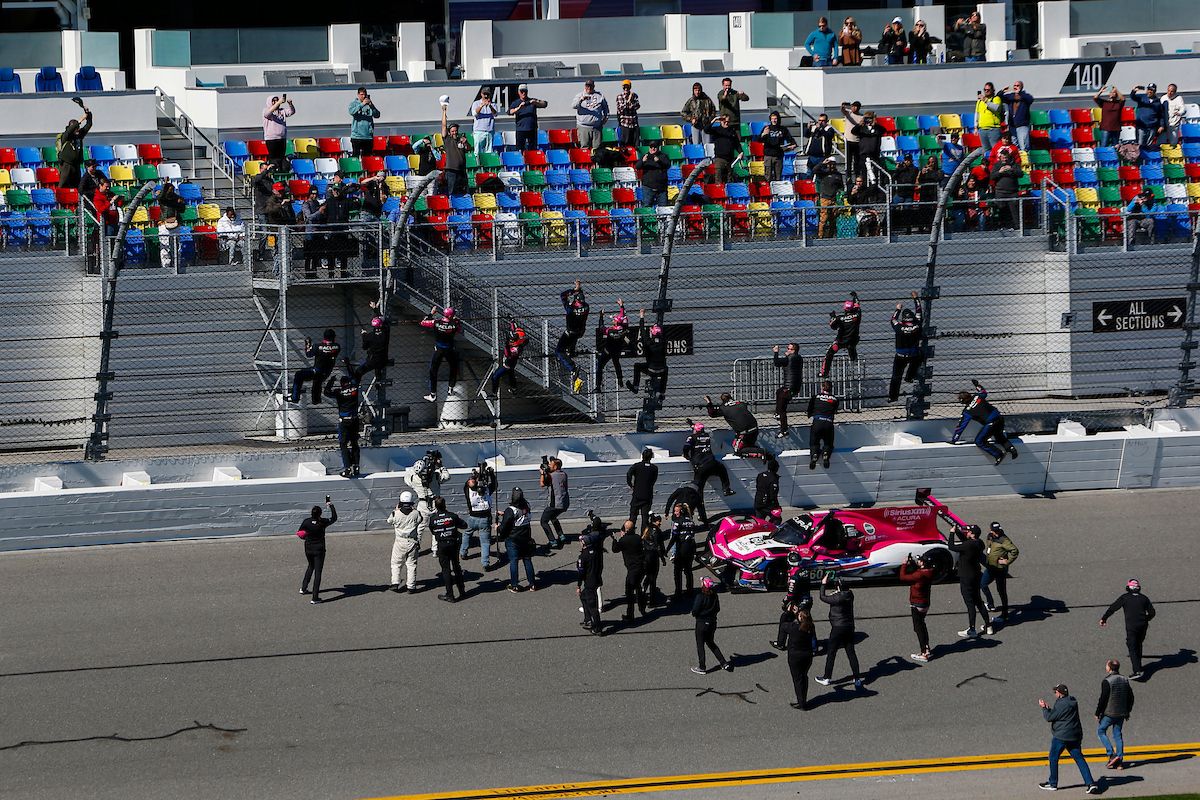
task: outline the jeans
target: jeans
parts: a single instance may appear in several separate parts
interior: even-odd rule
[[[690,142],[694,144],[707,144],[709,140],[708,134],[704,132],[703,126],[693,123],[690,132]]]
[[[1111,762],[1114,758],[1123,759],[1124,744],[1123,739],[1123,726],[1125,719],[1105,715],[1100,719],[1097,733],[1100,740],[1105,749],[1107,756]]]
[[[557,518],[567,511],[567,507],[558,508],[548,506],[543,511],[540,520],[540,524],[547,537],[549,544],[562,544],[564,540],[564,534],[561,524]]]
[[[1136,132],[1138,144],[1145,148],[1151,148],[1155,146],[1158,138],[1158,133],[1156,128],[1137,128]]]
[[[463,171],[445,170],[444,174],[446,193],[451,196],[465,194],[468,189],[468,178],[465,169]]]
[[[520,557],[521,544],[515,539],[510,537],[505,542],[510,578],[510,587],[519,588],[518,567],[518,562],[523,562],[527,580],[530,586],[534,586],[535,578],[534,566],[531,557]]]
[[[981,62],[986,59],[982,56],[966,56],[963,61],[970,63],[977,62]]]
[[[652,208],[668,204],[668,193],[666,189],[655,189],[647,187],[643,185],[642,192],[645,206]]]
[[[782,179],[783,161],[781,157],[773,156],[766,156],[764,159],[764,176],[767,181],[778,181]]]
[[[1081,742],[1077,741],[1071,742],[1064,742],[1056,738],[1052,738],[1048,756],[1049,760],[1049,772],[1048,783],[1052,786],[1058,786],[1058,762],[1064,750],[1072,757],[1079,769],[1082,778],[1087,786],[1093,785],[1094,780],[1087,763],[1081,751]]]
[[[1025,151],[1029,151],[1030,135],[1030,125],[1021,126],[1015,127],[1015,136],[1019,149]]]
[[[472,532],[476,534],[480,542],[482,565],[485,570],[490,566],[491,558],[490,539],[491,527],[489,518],[472,516],[467,516],[465,521],[467,522],[467,530],[464,534],[459,558],[465,558],[470,544]]]
[[[1099,142],[1099,146],[1104,147],[1114,147],[1119,143],[1120,135],[1120,131],[1112,131],[1098,130]]]
[[[985,153],[989,153],[994,146],[1000,141],[1000,127],[988,128],[984,128],[980,127],[978,131]]]
[[[989,586],[994,580],[1000,600],[1000,618],[1006,620],[1008,615],[1008,595],[1007,588],[1008,572],[1007,567],[995,567],[985,566],[983,572],[981,583],[981,590],[986,601],[987,606],[996,608]]]
[[[475,143],[475,149],[476,153],[489,153],[494,152],[493,143],[493,131],[473,131]]]

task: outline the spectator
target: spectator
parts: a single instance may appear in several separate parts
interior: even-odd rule
[[[859,175],[855,178],[855,182],[847,198],[857,219],[859,236],[875,236],[881,234],[882,209],[886,204],[886,195],[876,184],[868,184],[863,176]]]
[[[1031,120],[1030,109],[1036,98],[1024,91],[1023,81],[1015,81],[1011,87],[1006,87],[1000,91],[1000,99],[1005,106],[1009,130],[1015,132],[1016,141],[1021,151],[1029,151]]]
[[[925,556],[918,560],[909,553],[906,560],[899,568],[899,580],[909,585],[909,600],[912,623],[918,642],[919,648],[918,652],[910,655],[913,660],[924,663],[928,662],[932,656],[926,619],[931,601],[931,591],[936,575]]]
[[[907,37],[900,17],[895,17],[889,25],[885,26],[878,45],[879,53],[884,56],[887,64],[892,65],[905,63],[907,59]]]
[[[170,217],[180,220],[187,205],[170,180],[164,180],[157,194],[157,202],[161,210],[162,219]]]
[[[728,114],[723,113],[710,129],[710,135],[713,141],[714,149],[715,179],[717,183],[727,183],[731,174],[732,165],[742,156],[742,148],[739,128],[734,126],[733,122]]]
[[[695,144],[704,144],[710,141],[707,131],[716,115],[716,111],[714,103],[703,90],[701,83],[695,82],[692,88],[692,94],[683,106],[681,113],[683,120],[691,125],[690,141]]]
[[[989,152],[999,140],[1003,113],[1003,106],[1000,98],[995,92],[994,84],[989,81],[984,84],[983,90],[977,93],[977,100],[975,105],[976,123],[976,133],[980,136],[982,145]]]
[[[987,164],[992,167],[998,162],[998,158],[1002,153],[1006,153],[1015,160],[1019,161],[1020,156],[1020,152],[1017,146],[1012,142],[1012,134],[1010,130],[1006,129],[1000,135],[1000,141],[995,144],[987,155]]]
[[[1157,85],[1152,83],[1147,86],[1136,86],[1129,92],[1129,98],[1136,107],[1135,122],[1138,144],[1144,148],[1155,148],[1160,136],[1164,133],[1167,123],[1167,116],[1161,100],[1157,95]]]
[[[985,562],[981,582],[981,588],[989,613],[997,610],[989,587],[994,581],[1000,601],[1000,614],[992,619],[994,625],[997,620],[1007,624],[1009,608],[1007,585],[1011,565],[1020,555],[1019,549],[1006,534],[999,522],[991,522],[985,546]]]
[[[862,32],[853,17],[847,17],[838,35],[838,43],[840,47],[841,64],[845,66],[861,66],[862,62],[861,46],[862,38]]]
[[[668,200],[668,174],[671,164],[666,155],[661,152],[659,141],[650,141],[648,145],[648,151],[641,159],[639,163],[643,193],[642,200],[645,205],[652,208],[662,205],[666,205]]]
[[[1184,120],[1184,114],[1185,102],[1183,97],[1179,95],[1176,84],[1172,83],[1167,86],[1166,95],[1162,98],[1166,120],[1166,135],[1168,142],[1173,145],[1180,143],[1180,130]]]
[[[732,87],[732,79],[727,77],[722,80],[722,88],[718,95],[718,110],[720,114],[728,116],[732,125],[740,127],[741,118],[740,111],[740,102],[749,101],[749,96],[745,93]]]
[[[1019,213],[1019,181],[1024,172],[1019,163],[1015,162],[1010,150],[1000,149],[998,159],[991,168],[990,177],[993,187],[996,207],[999,212],[997,222],[1002,227],[1016,230],[1020,228]]]
[[[1114,658],[1106,661],[1106,671],[1096,708],[1095,715],[1098,725],[1098,736],[1108,756],[1107,768],[1119,770],[1124,769],[1123,760],[1124,745],[1123,738],[1123,724],[1130,717],[1135,699],[1133,690],[1129,680],[1120,674],[1120,662]],[[1111,742],[1109,735],[1111,730]]]
[[[1058,778],[1058,763],[1063,751],[1068,752],[1074,760],[1086,785],[1086,794],[1099,794],[1100,788],[1094,780],[1081,749],[1082,737],[1082,728],[1076,699],[1070,696],[1068,688],[1065,684],[1059,684],[1054,687],[1055,702],[1052,707],[1043,699],[1038,700],[1045,720],[1051,724],[1052,737],[1049,753],[1049,776],[1047,781],[1039,784],[1040,788],[1052,791],[1057,790]]]
[[[838,170],[837,163],[833,157],[829,157],[819,166],[814,173],[820,209],[819,214],[818,238],[836,238],[836,213],[832,208],[837,205],[838,197],[845,189],[845,181],[842,175]]]
[[[238,217],[234,207],[227,207],[218,222],[216,228],[221,249],[229,253],[228,263],[233,264],[241,263],[243,259],[242,252],[242,243],[244,239],[244,224]]]
[[[962,30],[964,19],[958,19],[955,23],[946,25],[944,40],[946,47],[946,63],[962,63],[964,59],[965,37]]]
[[[933,44],[932,39],[923,20],[918,20],[908,36],[911,62],[917,64],[923,64],[928,63]]]
[[[1127,221],[1126,228],[1128,241],[1130,245],[1143,243],[1153,245],[1156,239],[1155,227],[1156,203],[1154,194],[1147,188],[1139,193],[1126,207]]]
[[[955,213],[960,229],[971,229],[984,230],[987,216],[986,193],[986,187],[981,184],[976,176],[971,174],[964,181],[960,181],[954,197]]]
[[[861,104],[858,100],[850,103],[843,102],[839,107],[846,123],[845,127],[844,138],[846,149],[846,173],[848,178],[852,178],[856,173],[857,166],[859,162],[859,141],[857,136],[854,132],[854,127],[862,123]]]
[[[531,98],[528,93],[528,88],[526,84],[519,84],[518,89],[518,99],[508,108],[508,113],[515,117],[516,137],[516,147],[521,152],[538,149],[538,121],[537,110],[548,106],[547,101]]]
[[[813,58],[813,66],[821,67],[839,64],[838,37],[830,30],[828,19],[823,16],[819,18],[817,28],[811,32],[805,41],[804,45]]]
[[[497,530],[497,539],[505,543],[510,579],[509,591],[515,593],[521,591],[518,575],[518,564],[524,565],[529,591],[537,591],[532,556],[536,550],[531,531],[531,511],[520,487],[514,487],[510,496],[510,503],[501,516]]]
[[[854,126],[851,132],[858,138],[858,152],[853,173],[856,179],[861,177],[869,183],[874,183],[869,165],[880,168],[881,144],[884,133],[883,128],[877,124],[875,111],[868,111],[863,114],[861,123]]]
[[[806,151],[808,172],[813,173],[818,165],[834,154],[833,143],[836,136],[836,130],[830,125],[828,115],[822,112],[818,117],[816,122],[810,123],[808,132],[809,136]]]
[[[1124,616],[1127,649],[1132,671],[1130,678],[1136,680],[1143,677],[1142,665],[1143,647],[1149,624],[1157,614],[1149,598],[1141,593],[1140,580],[1130,579],[1126,585],[1126,591],[1111,604],[1100,618],[1100,628],[1106,627],[1108,618],[1121,609]]]
[[[548,539],[548,543],[556,549],[561,549],[565,543],[565,537],[558,517],[569,509],[570,505],[568,475],[562,468],[562,461],[554,457],[547,459],[545,468],[541,471],[540,485],[549,490],[548,502],[540,518],[540,524]]]
[[[109,180],[102,175],[98,179],[96,190],[91,199],[96,212],[97,220],[103,224],[105,237],[111,237],[116,235],[119,221],[119,209],[123,201],[112,193]]]
[[[441,131],[443,138],[443,147],[445,159],[444,174],[446,193],[451,196],[465,194],[468,188],[466,157],[469,147],[466,137],[460,131],[458,123],[447,123],[447,105],[443,103],[441,115]]]
[[[1101,99],[1105,87],[1101,88],[1094,96],[1093,101],[1101,110],[1101,117],[1099,125],[1099,146],[1114,147],[1119,143],[1122,124],[1121,115],[1125,100],[1125,96],[1119,92],[1116,86],[1110,86],[1106,99]]]
[[[654,488],[659,472],[658,467],[652,463],[654,454],[652,449],[646,448],[642,453],[641,461],[631,466],[627,472],[626,479],[627,484],[631,491],[631,498],[628,518],[630,522],[637,522],[640,513],[641,519],[641,524],[643,528],[650,526]]]
[[[575,97],[572,106],[576,113],[577,134],[580,146],[595,152],[601,147],[603,127],[609,117],[609,106],[603,95],[595,90],[595,85],[593,79],[587,79],[584,85],[584,90]]]
[[[637,147],[640,142],[640,122],[639,118],[640,102],[638,95],[632,91],[632,82],[628,79],[624,79],[621,84],[622,90],[617,96],[615,103],[618,120],[618,143],[623,147]]]
[[[103,176],[103,172],[99,171],[96,160],[88,159],[85,164],[85,169],[78,182],[78,193],[80,197],[85,197],[90,199],[96,191],[98,179]],[[60,186],[62,185],[60,177]]]
[[[924,230],[930,230],[943,174],[937,158],[930,155],[918,174],[918,193],[915,197],[915,201],[919,204],[914,215],[914,224]]]
[[[349,114],[352,120],[350,133],[353,155],[358,158],[373,151],[374,120],[380,118],[380,113],[364,86],[359,86],[356,98],[350,102],[348,109]]]
[[[264,108],[263,115],[263,134],[268,154],[268,160],[274,170],[287,171],[285,155],[288,123],[287,119],[295,113],[294,103],[288,99],[286,93],[279,96],[272,96]]]
[[[475,152],[480,153],[489,153],[494,151],[492,138],[495,127],[495,120],[498,110],[491,100],[492,92],[491,87],[485,87],[480,90],[478,99],[471,105],[470,112],[473,119],[473,133]]]
[[[769,125],[760,132],[759,139],[763,145],[764,163],[764,175],[767,181],[777,181],[782,179],[783,167],[783,152],[793,150],[797,147],[794,139],[786,127],[781,124],[781,118],[778,112],[772,111],[769,116]]]
[[[313,279],[317,277],[316,270],[324,264],[324,235],[320,228],[320,222],[317,216],[321,208],[317,189],[311,187],[308,194],[302,201],[298,216],[298,222],[303,225],[305,233],[303,242],[304,264],[304,273],[306,278]]]
[[[166,269],[171,269],[173,265],[172,253],[176,250],[171,238],[178,233],[178,219],[173,216],[164,216],[156,230],[159,242],[159,252],[160,266]]]
[[[295,215],[287,194],[287,186],[279,181],[272,185],[273,195],[268,199],[264,208],[265,217],[267,225],[287,226],[295,223]]]
[[[942,146],[941,163],[942,179],[940,185],[944,185],[966,155],[966,151],[960,140],[962,135],[957,131],[952,131],[949,135],[948,141],[943,142]]]
[[[973,11],[964,23],[961,19],[957,21],[955,28],[964,36],[963,51],[966,62],[979,62],[986,61],[986,53],[987,37],[986,26],[981,20],[981,15],[979,11]]]
[[[919,172],[911,153],[906,153],[892,175],[892,201],[896,206],[894,224],[898,227],[902,226],[911,231],[915,217],[915,209],[913,205],[916,197]]]
[[[80,184],[84,150],[84,139],[93,126],[93,114],[79,99],[75,98],[84,112],[80,118],[69,120],[63,131],[57,138],[57,151],[59,163],[60,177],[59,188],[79,188],[82,197],[84,193]]]

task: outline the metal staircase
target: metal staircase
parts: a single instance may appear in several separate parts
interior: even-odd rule
[[[222,209],[233,206],[244,217],[248,217],[249,202],[242,190],[242,181],[234,160],[193,123],[191,118],[176,105],[175,101],[160,88],[156,86],[155,95],[158,112],[158,126],[164,161],[180,164],[185,179],[203,189],[206,202],[218,204]]]
[[[554,344],[548,320],[537,321],[539,316],[510,298],[503,296],[500,290],[454,263],[447,253],[440,251],[409,232],[405,232],[400,239],[398,251],[399,276],[391,295],[394,302],[400,302],[425,315],[433,305],[454,307],[462,324],[464,340],[485,353],[493,362],[497,359],[501,341],[500,320],[512,316],[524,326],[530,339],[515,371],[530,386],[536,387],[533,398],[543,402],[541,416],[574,417],[595,421],[600,415],[596,394],[577,394],[572,391],[571,379],[554,356]]]

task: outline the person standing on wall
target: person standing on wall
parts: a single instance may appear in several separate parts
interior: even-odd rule
[[[466,163],[466,155],[470,150],[470,146],[458,123],[449,123],[447,118],[448,110],[448,101],[441,105],[441,132],[443,139],[443,153],[445,158],[443,172],[446,194],[451,196],[466,194],[468,190],[468,179]]]
[[[311,604],[318,604],[322,602],[319,594],[324,563],[326,555],[326,545],[325,536],[327,528],[337,522],[338,516],[330,497],[326,495],[326,506],[331,514],[328,519],[322,516],[321,506],[313,506],[309,516],[301,522],[297,534],[304,542],[304,550],[307,566],[302,581],[300,594],[309,594],[310,581],[312,581]]]
[[[712,100],[703,90],[702,85],[698,82],[694,82],[692,89],[692,94],[685,103],[681,111],[681,118],[691,126],[690,137],[690,142],[694,144],[705,144],[710,141],[707,132],[716,116],[716,107]]]
[[[518,99],[509,106],[508,114],[514,117],[516,133],[516,149],[522,152],[538,149],[538,109],[545,109],[548,105],[547,101],[530,97],[527,84],[519,84],[518,89]]]
[[[628,520],[637,523],[639,515],[641,519],[640,527],[649,526],[655,485],[659,471],[658,466],[652,463],[654,453],[652,449],[646,447],[641,454],[641,461],[634,464],[628,469],[626,477],[627,486],[631,489],[631,496]]]
[[[889,386],[888,400],[894,403],[899,397],[901,381],[909,383],[913,382],[923,361],[922,354],[923,321],[921,304],[918,298],[918,294],[914,289],[912,293],[913,309],[904,309],[901,303],[897,303],[891,322],[895,338],[895,350],[891,380]]]
[[[381,116],[380,112],[373,102],[365,86],[358,86],[356,98],[349,103],[348,112],[352,120],[350,136],[353,156],[359,158],[372,152],[374,141],[374,121]]]
[[[359,416],[361,397],[359,381],[349,374],[341,376],[338,386],[334,387],[334,378],[330,377],[324,389],[325,396],[335,400],[337,407],[338,420],[337,435],[343,466],[342,477],[355,478],[360,477],[360,444],[361,422]]]
[[[833,392],[832,381],[823,380],[819,391],[810,396],[807,412],[811,420],[809,448],[810,452],[809,469],[815,470],[819,456],[824,469],[829,469],[831,457],[835,447],[835,434],[836,430],[834,422],[840,401]]]

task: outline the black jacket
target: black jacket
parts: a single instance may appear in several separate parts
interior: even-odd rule
[[[840,591],[830,592],[823,585],[820,595],[821,601],[829,605],[829,621],[832,628],[845,628],[854,629],[855,625],[854,606],[854,596],[852,591],[844,588]]]
[[[964,538],[956,542],[957,533],[952,533],[947,542],[948,548],[953,551],[959,553],[958,570],[960,581],[980,579],[985,550],[983,542],[979,539],[968,539]]]
[[[466,521],[452,512],[442,511],[431,514],[428,520],[427,525],[432,532],[439,549],[453,547],[456,551],[461,545],[461,530],[467,527]]]
[[[632,490],[632,499],[649,502],[653,497],[655,484],[658,474],[658,465],[642,461],[631,466],[627,472],[627,484]]]
[[[603,542],[597,539],[584,546],[577,560],[577,585],[587,590],[595,590],[603,585],[602,575],[603,571]]]
[[[661,152],[655,153],[646,153],[638,163],[642,171],[642,185],[648,189],[663,191],[667,190],[668,180],[668,173],[671,163],[668,157]]]
[[[789,619],[780,627],[783,632],[783,639],[779,644],[784,645],[789,652],[807,653],[811,655],[813,634],[812,630],[804,631],[794,616]]]
[[[756,482],[756,491],[754,501],[754,505],[756,509],[762,508],[771,509],[779,507],[779,479],[777,474],[765,469],[757,475]]]
[[[690,434],[682,449],[683,456],[688,459],[694,467],[699,466],[715,459],[711,434],[705,431]]]
[[[1148,627],[1148,623],[1155,617],[1155,610],[1149,598],[1139,592],[1127,591],[1115,600],[1104,613],[1101,620],[1105,621],[1119,609],[1124,612],[1125,623],[1127,630],[1135,630]]]
[[[832,422],[834,418],[840,402],[837,397],[832,394],[821,391],[810,397],[808,405],[807,413],[810,418],[821,419]]]
[[[693,605],[692,614],[698,621],[715,623],[720,610],[720,605],[719,596],[714,592],[707,592],[701,591],[696,596]]]
[[[325,550],[325,534],[328,527],[337,522],[338,516],[335,508],[331,503],[329,507],[330,513],[330,519],[322,517],[315,519],[310,516],[304,519],[299,526],[299,530],[305,531],[304,544],[306,552]]]
[[[785,379],[788,390],[794,395],[798,395],[802,387],[802,357],[799,353],[789,354],[773,353],[773,366],[785,369]]]
[[[710,417],[722,416],[732,430],[739,434],[758,429],[758,425],[756,419],[745,401],[731,399],[719,406],[709,403],[706,407],[707,412]]]
[[[641,571],[644,563],[644,551],[642,539],[635,531],[631,530],[624,533],[620,537],[613,540],[613,551],[621,553],[624,565],[627,571]]]
[[[708,131],[714,146],[714,157],[732,162],[741,151],[740,129],[735,123],[726,128],[718,124],[710,127]]]

